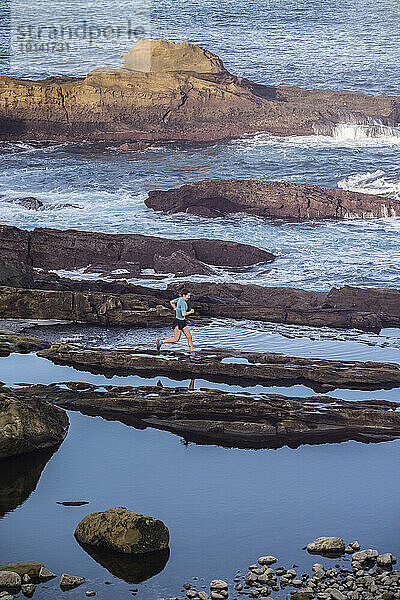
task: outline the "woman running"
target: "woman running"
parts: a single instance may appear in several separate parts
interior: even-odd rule
[[[180,340],[182,331],[187,339],[191,355],[194,354],[194,350],[192,340],[192,336],[186,321],[186,317],[194,313],[194,309],[188,310],[187,302],[190,297],[190,293],[184,290],[179,297],[170,301],[171,306],[175,311],[175,319],[173,323],[174,331],[174,337],[169,339],[161,340],[157,339],[156,344],[157,350],[160,351],[162,345],[168,343],[176,343]]]

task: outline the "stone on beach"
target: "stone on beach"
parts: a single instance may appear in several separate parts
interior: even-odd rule
[[[21,561],[19,562],[9,563],[0,565],[0,571],[11,571],[19,574],[23,579],[25,581],[24,577],[27,575],[35,578],[39,577],[39,574],[42,568],[44,568],[42,562],[32,561]]]
[[[277,558],[276,558],[273,556],[261,556],[263,557],[259,557],[258,562],[260,565],[265,566],[263,565],[269,566],[277,562]]]
[[[7,571],[0,571],[0,588],[7,588],[12,589],[21,587],[22,582],[22,578],[18,573],[6,570]]]
[[[55,574],[48,569],[46,567],[42,566],[39,572],[39,579],[41,579],[43,581],[47,581],[56,577],[56,574]]]
[[[78,525],[75,531],[75,536],[80,543],[109,549],[128,554],[141,554],[166,549],[169,543],[169,531],[165,524],[158,519],[130,511],[124,507],[115,507],[107,510],[87,515]]]

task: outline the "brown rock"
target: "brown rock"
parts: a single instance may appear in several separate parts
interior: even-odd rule
[[[213,380],[251,382],[255,381],[270,385],[272,381],[284,385],[292,385],[296,383],[303,383],[314,389],[326,384],[335,388],[374,389],[399,387],[400,381],[400,365],[390,363],[326,360],[311,358],[290,357],[277,354],[243,352],[231,350],[200,350],[197,354],[197,361],[192,361],[187,355],[168,351],[168,355],[158,354],[154,351],[93,349],[56,343],[51,348],[41,351],[37,354],[58,364],[67,364],[76,368],[100,373],[113,374],[119,373],[130,374],[138,373],[167,374],[176,378],[202,378]]]
[[[115,507],[105,511],[89,514],[79,523],[75,531],[75,537],[81,543],[97,547],[104,548],[127,554],[141,554],[166,549],[169,543],[169,531],[163,522],[153,517],[149,517],[129,510],[123,507]]]
[[[170,431],[190,441],[248,448],[277,448],[287,444],[293,448],[305,443],[313,444],[343,441],[353,439],[366,442],[392,439],[400,435],[399,403],[373,400],[355,401],[346,401],[325,396],[313,396],[304,398],[290,397],[278,394],[260,394],[254,395],[226,392],[216,389],[190,390],[184,387],[173,388],[153,386],[111,386],[86,389],[67,390],[63,387],[35,385],[17,391],[21,397],[35,397],[44,398],[68,410],[76,410],[88,415],[98,415],[110,420],[118,420],[128,425],[142,429],[149,426]],[[277,560],[273,557],[260,557],[259,563],[269,565]],[[338,548],[338,544],[326,543],[323,548],[333,547]]]
[[[5,76],[0,77],[0,121],[1,139],[50,139],[63,140],[102,139],[132,142],[140,140],[213,140],[265,131],[275,135],[313,135],[316,131],[330,135],[335,124],[345,122],[350,114],[353,122],[373,125],[377,119],[384,124],[395,125],[399,119],[399,96],[372,96],[360,93],[302,89],[294,87],[260,85],[229,73],[219,58],[210,52],[192,44],[166,42],[158,40],[140,40],[125,57],[124,67],[112,69],[96,69],[83,78],[65,77],[52,77],[39,81],[24,80]]]
[[[276,181],[230,180],[213,179],[195,182],[175,189],[150,191],[145,202],[149,208],[174,213],[182,212],[212,217],[241,212],[273,218],[300,221],[312,219],[337,219],[395,217],[400,215],[400,201],[380,196],[338,189],[327,189],[313,185]]]
[[[205,275],[208,276],[216,274],[215,270],[191,256],[181,251],[177,251],[168,256],[162,256],[156,255],[154,259],[154,268],[157,273],[173,273],[180,276],[189,276],[195,274]]]
[[[237,267],[251,265],[261,262],[271,262],[275,258],[273,254],[249,245],[216,239],[193,239],[181,240],[132,234],[109,234],[69,230],[64,231],[44,228],[37,228],[30,232],[7,226],[0,226],[0,256],[4,259],[16,259],[31,266],[47,269],[74,269],[89,265],[94,266],[99,265],[103,268],[108,265],[110,270],[118,269],[127,263],[137,263],[142,268],[154,268],[154,256],[168,256],[177,251],[181,251],[206,264]]]
[[[11,390],[6,393],[3,389],[0,395],[0,459],[31,452],[58,445],[63,441],[68,431],[69,421],[67,414],[63,411],[42,400],[34,399],[22,401]]]
[[[14,572],[22,576],[27,574],[31,577],[38,578],[40,570],[43,566],[43,563],[35,561],[23,561],[21,562],[17,562],[0,565],[0,571],[9,571]]]
[[[6,286],[28,288],[32,288],[34,285],[33,271],[30,267],[23,263],[12,260],[4,260],[0,257],[0,286]]]

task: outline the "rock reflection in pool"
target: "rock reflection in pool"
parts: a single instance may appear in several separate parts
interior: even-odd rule
[[[160,573],[165,567],[169,559],[170,553],[170,548],[159,551],[147,553],[139,555],[127,555],[81,543],[76,540],[83,550],[93,558],[98,563],[105,568],[114,576],[130,584],[138,584]]]
[[[53,447],[52,449],[18,456],[0,461],[0,518],[4,517],[7,513],[11,512],[26,501],[34,490],[35,490],[43,470],[55,451]]]

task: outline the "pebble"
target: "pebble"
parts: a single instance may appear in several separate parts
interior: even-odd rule
[[[40,571],[39,572],[39,579],[47,581],[48,580],[56,577],[56,574],[53,573],[45,567],[41,567]]]
[[[263,556],[258,559],[258,563],[263,566],[264,565],[269,566],[276,563],[277,562],[277,558],[273,556]]]
[[[86,596],[88,597],[92,597],[96,595],[96,592],[92,590],[87,590],[86,592]]]

